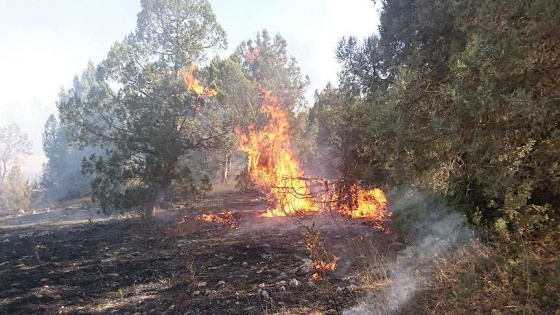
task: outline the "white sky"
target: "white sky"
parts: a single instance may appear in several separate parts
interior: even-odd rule
[[[140,0],[0,0],[0,126],[16,122],[34,143],[32,156],[25,159],[23,167],[27,176],[41,173],[41,164],[45,159],[42,151],[41,138],[45,121],[51,113],[57,113],[55,104],[60,87],[69,88],[75,75],[80,75],[89,60],[98,63],[104,59],[111,45],[135,29],[137,14],[140,10]],[[219,54],[226,58],[243,41],[255,37],[257,32],[266,28],[273,35],[280,33],[287,41],[289,54],[296,58],[303,74],[310,77],[311,83],[306,96],[312,105],[314,91],[322,89],[329,81],[336,83],[339,66],[336,62],[334,53],[341,36],[355,36],[362,39],[377,31],[379,3],[376,7],[371,0],[209,0],[219,22],[227,33],[229,48]]]

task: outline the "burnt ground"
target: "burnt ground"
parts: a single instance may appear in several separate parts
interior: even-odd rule
[[[95,206],[85,200],[38,210],[33,214],[0,217],[0,314],[341,314],[343,310],[355,305],[366,292],[360,286],[356,286],[353,272],[360,269],[364,255],[354,248],[355,241],[386,247],[392,236],[372,228],[370,223],[355,221],[350,222],[336,216],[325,214],[298,220],[291,218],[261,218],[257,215],[267,206],[261,197],[232,191],[213,194],[195,207],[174,206],[157,214],[156,222],[147,227],[137,216],[100,216]],[[336,271],[325,273],[319,280],[310,280],[314,271],[310,254],[303,236],[311,228],[320,233],[326,252],[340,257]],[[196,220],[196,215],[210,212],[232,211],[228,222],[236,227]]]

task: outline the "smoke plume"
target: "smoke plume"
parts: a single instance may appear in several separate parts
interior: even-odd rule
[[[402,308],[413,298],[416,291],[421,287],[424,275],[432,273],[434,268],[434,259],[459,244],[467,242],[472,236],[472,231],[465,226],[461,215],[438,205],[416,192],[409,191],[395,199],[391,210],[397,217],[404,221],[414,221],[409,230],[414,238],[414,242],[398,253],[397,258],[386,267],[389,275],[390,285],[380,292],[370,292],[359,305],[342,313],[346,315],[369,314],[392,314]]]

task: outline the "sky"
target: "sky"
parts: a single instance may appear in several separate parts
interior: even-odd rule
[[[121,40],[135,29],[137,14],[140,10],[140,0],[0,0],[0,126],[16,122],[33,142],[33,154],[23,159],[23,170],[28,179],[40,174],[42,163],[46,161],[42,151],[41,136],[48,116],[56,113],[56,100],[61,89],[71,88],[73,78],[84,70],[89,60],[98,63],[103,60],[112,44]],[[267,29],[271,35],[279,34],[287,40],[289,54],[295,57],[304,75],[308,75],[311,81],[306,96],[312,106],[314,90],[322,90],[329,81],[335,84],[340,67],[335,58],[335,50],[340,39],[344,36],[356,36],[359,40],[376,33],[379,19],[379,3],[375,4],[370,0],[209,0],[217,19],[227,33],[228,49],[211,53],[226,58],[243,41],[254,39],[257,32]]]

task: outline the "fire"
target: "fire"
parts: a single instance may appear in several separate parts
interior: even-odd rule
[[[233,215],[233,212],[229,211],[221,213],[217,214],[213,214],[211,211],[209,214],[203,214],[195,217],[196,221],[197,220],[208,222],[212,222],[222,224],[227,226],[231,228],[236,228],[238,224],[237,225],[237,221]]]
[[[241,128],[234,129],[240,138],[240,148],[248,154],[248,173],[260,191],[266,194],[276,203],[275,209],[269,209],[263,216],[267,217],[278,216],[284,216],[297,213],[307,213],[318,210],[315,204],[309,197],[309,191],[305,181],[300,178],[303,174],[292,152],[289,130],[288,119],[277,98],[268,91],[263,89],[263,100],[261,112],[268,117],[268,122],[258,130],[254,125],[249,126],[246,134]]]
[[[188,90],[196,93],[200,99],[206,96],[211,97],[216,95],[216,91],[215,91],[209,87],[204,88],[199,80],[195,78],[193,73],[198,70],[198,66],[192,64],[186,72],[184,69],[179,70],[179,73],[183,78]]]
[[[336,270],[337,261],[341,258],[333,254],[333,260],[327,263],[328,262],[320,261],[316,262],[313,267],[316,272],[312,275],[312,280],[317,280],[323,277],[326,271],[327,272],[331,272],[335,270]]]
[[[353,218],[375,221],[382,221],[386,216],[391,214],[386,210],[387,206],[387,200],[383,191],[377,188],[368,190],[356,185],[352,185],[349,190],[349,202],[342,203],[339,207],[339,211],[343,214]]]
[[[337,263],[340,258],[337,256],[333,255],[333,259],[331,262],[327,263],[322,261],[316,262],[314,266],[315,270],[320,271],[334,271],[336,268]]]
[[[257,57],[258,57],[260,53],[260,49],[257,47],[248,47],[248,48],[245,54],[245,58],[248,63],[253,63],[256,56]]]

